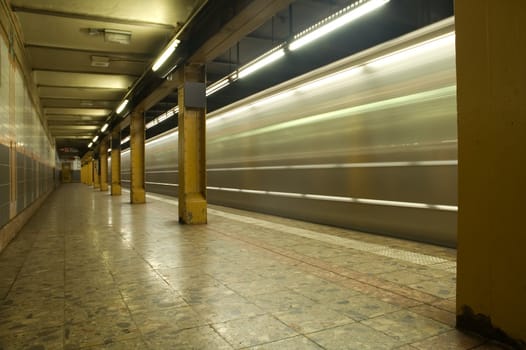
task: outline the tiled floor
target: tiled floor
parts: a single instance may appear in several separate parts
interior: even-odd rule
[[[455,250],[448,249],[219,207],[209,206],[209,225],[179,226],[175,200],[155,195],[150,197],[146,205],[129,205],[127,192],[121,197],[113,197],[80,184],[70,184],[59,188],[18,236],[0,256],[0,349],[261,349],[499,349],[497,345],[455,330]]]

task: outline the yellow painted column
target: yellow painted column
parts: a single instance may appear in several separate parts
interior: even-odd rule
[[[83,184],[85,184],[85,165],[83,164],[81,164],[81,171],[80,176],[82,185]]]
[[[179,206],[179,222],[187,224],[207,224],[206,176],[206,150],[205,146],[206,136],[206,107],[205,84],[205,71],[204,66],[186,66],[179,71],[182,84],[178,89],[179,114],[178,119],[178,143],[179,194],[178,198]]]
[[[94,186],[93,184],[94,189],[100,189],[100,161],[99,157],[98,157],[94,159],[93,164]]]
[[[458,253],[457,286],[457,324],[459,328],[472,330],[508,343],[517,348],[526,348],[526,225],[524,219],[526,211],[526,2],[522,0],[493,1],[487,0],[455,1],[457,53],[459,172]]]
[[[108,140],[105,136],[100,143],[99,149],[100,169],[100,191],[108,191]]]
[[[91,157],[90,157],[87,163],[87,185],[92,186],[93,184],[93,169],[92,162],[93,164]]]
[[[131,161],[130,178],[131,182],[130,187],[130,202],[133,204],[138,204],[145,203],[145,185],[144,181],[145,171],[145,125],[143,112],[135,110],[130,114],[130,148],[131,152],[130,157]]]
[[[122,192],[121,187],[121,145],[120,130],[121,129],[117,128],[112,131],[111,136],[111,172],[112,176],[111,183],[111,195],[121,195]]]

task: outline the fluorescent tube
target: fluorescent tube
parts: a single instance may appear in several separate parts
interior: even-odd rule
[[[119,106],[116,111],[117,114],[120,114],[124,109],[127,105],[129,101],[128,99],[125,99]]]
[[[245,77],[254,72],[275,61],[284,56],[285,52],[283,48],[281,48],[268,55],[264,56],[260,59],[258,59],[240,68],[238,75],[240,79]]]
[[[105,123],[101,129],[101,132],[105,132],[109,126],[108,123]]]
[[[354,20],[372,11],[389,2],[389,0],[371,0],[357,7],[354,4],[349,7],[355,7],[355,8],[344,14],[331,20],[334,15],[317,24],[318,28],[311,30],[312,31],[307,30],[295,36],[295,40],[289,44],[289,50],[293,51],[298,49],[333,31]]]
[[[179,44],[180,40],[176,39],[172,41],[172,42],[163,52],[159,58],[157,59],[152,67],[152,71],[157,71],[161,66],[171,55]]]

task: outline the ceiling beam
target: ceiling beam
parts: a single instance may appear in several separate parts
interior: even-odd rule
[[[204,26],[195,30],[207,32],[208,37],[200,47],[192,53],[187,61],[190,64],[203,64],[211,61],[215,59],[243,38],[262,25],[278,12],[295,0],[252,0],[247,2],[242,3],[246,5],[229,19],[227,23],[223,24],[221,28],[212,28]],[[151,108],[157,103],[174,91],[180,84],[179,74],[170,74],[169,79],[165,79],[160,85],[137,105],[136,109],[145,111]]]
[[[295,0],[251,0],[243,9],[206,41],[192,54],[188,60],[189,63],[206,63],[216,58],[249,34],[265,23],[270,18],[293,2]]]
[[[43,9],[19,6],[12,6],[13,12],[20,12],[40,15],[82,20],[104,22],[115,24],[122,24],[143,27],[159,28],[174,31],[177,29],[172,25],[154,22],[133,20],[120,18],[92,15],[77,13],[65,12]],[[178,27],[182,26],[178,22]]]

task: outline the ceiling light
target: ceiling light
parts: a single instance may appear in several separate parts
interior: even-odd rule
[[[110,63],[109,57],[104,56],[100,56],[92,55],[91,58],[91,66],[96,67],[100,67],[105,68],[109,67]]]
[[[97,134],[92,140],[93,144],[94,143],[98,140],[99,136]]]
[[[101,129],[101,132],[105,132],[109,126],[108,122],[107,124],[106,122]]]
[[[244,66],[239,69],[238,77],[241,79],[247,76],[269,64],[277,60],[285,55],[285,52],[283,48],[279,48],[276,50],[271,51]]]
[[[112,29],[104,29],[104,40],[108,42],[110,42],[128,45],[131,41],[131,32],[129,31],[118,30]]]
[[[289,50],[293,51],[308,44],[325,35],[376,9],[390,1],[388,0],[371,0],[365,3],[361,0],[360,0],[335,14],[325,19],[306,30],[294,36],[294,40],[289,45]]]
[[[116,111],[117,114],[120,114],[124,109],[127,105],[129,101],[128,99],[125,99],[118,107]]]
[[[153,66],[152,65],[152,69],[154,72],[158,70],[165,62],[171,55],[179,44],[181,40],[175,39],[174,39],[155,62]]]
[[[121,145],[126,143],[126,142],[130,141],[130,136],[125,137],[124,139],[122,139],[120,143]]]
[[[91,142],[88,144],[88,148],[91,148],[93,146],[93,142]]]

